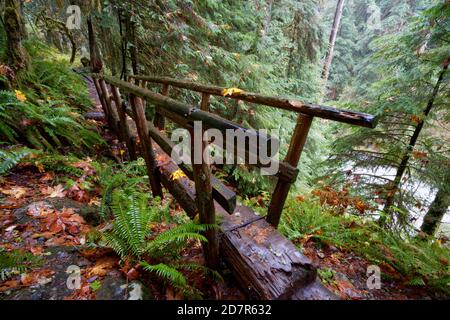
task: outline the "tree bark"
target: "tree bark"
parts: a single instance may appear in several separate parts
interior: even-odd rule
[[[270,25],[272,20],[272,10],[274,2],[274,0],[268,0],[265,18],[263,24],[263,28],[261,38],[261,43],[264,44],[265,42],[270,29]]]
[[[448,191],[444,188],[440,188],[437,193],[434,200],[424,218],[423,222],[421,226],[421,231],[429,235],[433,236],[436,232],[447,210],[450,205],[450,195]]]
[[[26,38],[27,33],[25,27],[21,14],[21,3],[17,0],[6,0],[5,5],[4,16],[5,30],[7,37],[7,50],[8,64],[16,73],[22,70],[26,70],[29,65],[29,58],[27,53],[21,42]]]
[[[97,73],[99,73],[102,69],[103,65],[100,56],[100,52],[98,46],[96,42],[91,16],[90,15],[87,19],[88,31],[89,42],[90,56],[90,64],[92,72]]]
[[[396,193],[397,192],[402,178],[405,171],[406,171],[409,160],[422,130],[423,129],[424,121],[429,114],[433,107],[434,101],[439,91],[440,86],[443,80],[444,75],[448,69],[448,65],[450,60],[450,56],[445,62],[441,72],[440,73],[432,94],[430,98],[424,111],[420,121],[416,127],[412,136],[411,136],[409,144],[406,151],[403,156],[399,166],[395,177],[392,183],[389,184],[387,192],[386,202],[383,211],[388,214],[392,205],[393,205]],[[386,221],[387,216],[382,216],[379,220],[380,225],[384,225]]]
[[[333,58],[334,54],[334,49],[338,31],[340,26],[340,23],[345,2],[345,0],[338,0],[335,13],[332,27],[329,39],[328,49],[322,73],[322,78],[324,81],[324,87],[328,81],[329,73]]]
[[[130,43],[129,49],[131,61],[132,70],[134,75],[138,75],[139,73],[139,69],[138,67],[139,63],[138,58],[138,54],[137,45],[138,47],[136,32],[136,23],[132,21],[131,20],[131,16],[128,12],[126,16],[126,21],[125,25],[126,29],[126,38],[129,45]]]

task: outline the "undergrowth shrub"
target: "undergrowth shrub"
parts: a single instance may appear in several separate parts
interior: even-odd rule
[[[25,158],[30,154],[30,150],[25,148],[21,148],[23,149],[13,150],[0,150],[0,176],[5,174],[7,173],[18,164]]]
[[[449,267],[450,255],[450,250],[447,244],[443,244],[438,240],[426,240],[385,230],[372,221],[351,215],[335,215],[323,209],[318,200],[310,199],[299,201],[290,197],[284,209],[279,229],[285,236],[294,241],[309,237],[319,245],[332,244],[344,250],[350,250],[365,258],[372,263],[381,265],[387,264],[406,277],[411,285],[429,285],[450,294],[450,271]]]
[[[103,189],[101,211],[104,219],[113,218],[111,229],[97,235],[101,243],[111,248],[120,256],[121,260],[140,264],[143,269],[158,276],[174,288],[188,297],[201,297],[201,293],[188,283],[183,271],[196,271],[213,276],[216,280],[220,280],[220,274],[199,264],[187,262],[182,259],[182,253],[191,243],[207,241],[202,233],[216,226],[198,224],[189,221],[176,225],[170,213],[168,203],[162,203],[159,198],[152,198],[148,189],[148,179],[146,175],[145,164],[141,158],[136,161],[102,168],[99,175],[99,182]],[[162,233],[159,228],[153,228],[158,224],[172,227]]]
[[[30,69],[20,75],[14,91],[4,90],[0,91],[0,141],[16,144],[21,143],[33,148],[44,150],[52,150],[70,146],[80,149],[85,147],[90,148],[103,142],[95,127],[83,118],[80,113],[86,111],[91,105],[86,85],[82,78],[71,70],[70,64],[66,61],[66,57],[59,54],[55,50],[39,41],[31,39],[26,46],[32,62]]]
[[[16,274],[22,273],[33,267],[38,266],[41,262],[40,258],[28,252],[24,252],[17,250],[10,251],[6,251],[4,248],[0,247],[0,280],[3,281],[7,279]]]

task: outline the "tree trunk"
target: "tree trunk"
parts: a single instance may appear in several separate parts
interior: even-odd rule
[[[392,205],[393,205],[396,193],[398,190],[403,175],[406,170],[411,154],[414,149],[418,139],[423,127],[425,118],[427,117],[433,107],[434,101],[437,95],[445,73],[448,69],[448,65],[450,60],[450,56],[444,64],[442,71],[440,73],[432,94],[430,98],[424,111],[420,121],[416,127],[410,141],[406,151],[403,156],[399,166],[395,177],[392,183],[388,187],[386,201],[383,211],[388,214]],[[380,224],[384,225],[386,221],[386,216],[382,216],[379,220]]]
[[[329,76],[329,73],[333,58],[334,54],[334,49],[337,35],[340,25],[340,23],[345,2],[345,0],[338,0],[335,13],[332,27],[329,39],[328,49],[322,73],[322,78],[324,81],[324,85],[325,87]]]
[[[270,29],[270,26],[272,18],[272,11],[274,0],[268,0],[268,1],[265,18],[263,24],[263,28],[261,38],[261,43],[264,44],[265,42]]]
[[[126,55],[126,41],[125,36],[123,31],[124,17],[122,14],[122,10],[120,9],[119,8],[118,13],[119,30],[121,42],[121,70],[120,79],[125,79],[125,76],[127,72]]]
[[[136,26],[135,22],[131,21],[131,15],[127,13],[126,20],[126,35],[127,41],[129,45],[129,49],[131,61],[132,70],[134,75],[138,75],[139,74],[138,61],[138,54],[137,45],[138,47],[136,32]]]
[[[433,236],[437,230],[440,224],[442,219],[450,205],[450,195],[448,191],[444,188],[440,188],[437,193],[434,200],[424,218],[423,222],[421,226],[421,231],[429,235]]]
[[[99,73],[102,69],[103,65],[100,56],[100,54],[98,46],[96,42],[91,16],[90,15],[87,19],[88,31],[89,42],[90,56],[90,64],[92,72],[97,73]]]
[[[7,37],[7,50],[8,64],[16,73],[22,70],[26,70],[29,65],[29,58],[26,51],[22,45],[22,41],[26,38],[26,31],[24,23],[20,13],[21,11],[20,7],[21,5],[20,1],[16,0],[6,0],[5,3],[4,18],[5,30]]]

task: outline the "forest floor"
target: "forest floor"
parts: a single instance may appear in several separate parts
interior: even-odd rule
[[[95,228],[100,229],[109,227],[107,223],[100,224],[96,211],[100,202],[100,190],[83,190],[82,185],[83,179],[95,172],[87,159],[74,165],[78,168],[84,170],[85,175],[77,178],[76,182],[72,188],[66,190],[59,182],[63,177],[58,173],[43,170],[32,164],[21,164],[0,181],[0,248],[6,250],[19,249],[33,255],[37,261],[30,269],[5,281],[0,281],[0,299],[177,299],[181,297],[162,283],[142,273],[135,266],[121,265],[118,256],[111,250],[89,248],[86,244],[89,231]],[[403,277],[394,270],[382,270],[389,275],[389,280],[382,279],[381,290],[368,290],[366,283],[368,262],[351,252],[345,252],[330,246],[320,249],[316,248],[313,241],[306,241],[303,245],[303,253],[319,267],[322,281],[329,289],[343,299],[432,299],[447,298],[434,291],[404,284]],[[204,299],[244,299],[245,297],[227,272],[224,283],[216,283],[202,276],[190,279],[203,294]],[[104,128],[104,122],[98,120],[109,149],[111,159],[120,157],[118,142]],[[79,288],[75,290],[68,285],[69,275],[67,271],[70,266],[80,267],[81,282]],[[191,262],[203,263],[202,249],[199,244],[189,248],[184,254]],[[102,113],[94,87],[88,82],[94,106],[93,113]],[[162,231],[170,227],[161,223],[158,227]],[[169,201],[174,201],[168,196]]]

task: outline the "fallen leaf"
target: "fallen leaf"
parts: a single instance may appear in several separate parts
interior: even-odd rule
[[[22,102],[26,101],[26,96],[19,90],[15,90],[15,94],[17,99],[18,100]]]
[[[0,286],[0,292],[2,292],[10,290],[18,287],[19,285],[20,287],[20,282],[17,280],[11,280],[4,282],[2,286]]]
[[[30,247],[30,252],[34,255],[39,255],[43,253],[44,249],[42,246],[34,246]]]
[[[14,196],[16,199],[20,199],[21,197],[27,193],[27,191],[25,188],[19,187],[14,187],[11,189],[0,189],[0,192],[6,195]]]
[[[106,258],[104,258],[99,260],[93,267],[87,269],[86,274],[87,278],[89,278],[96,275],[97,276],[105,276],[113,267],[117,265],[118,262],[116,258],[110,257]]]
[[[51,192],[46,193],[50,195],[46,198],[49,198],[64,197],[65,195],[64,187],[60,184],[54,188],[48,187],[48,190],[46,190]]]
[[[187,178],[187,177],[181,169],[179,169],[177,170],[170,175],[170,179],[173,180],[179,180],[181,178]]]
[[[231,88],[228,88],[223,90],[222,93],[223,96],[233,96],[235,94],[240,94],[244,92],[244,91],[238,88],[234,88],[235,87]]]

